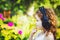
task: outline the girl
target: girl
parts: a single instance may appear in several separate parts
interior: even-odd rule
[[[48,8],[40,7],[38,11],[36,12],[35,17],[37,20],[36,27],[32,32],[30,36],[29,40],[56,40],[56,26],[55,28],[56,24],[56,16],[53,10]],[[37,33],[38,30],[37,29],[41,30],[38,32]]]

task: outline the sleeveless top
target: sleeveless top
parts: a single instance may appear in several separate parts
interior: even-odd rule
[[[39,31],[36,33],[34,35],[32,40],[54,40],[54,37],[52,33],[50,31],[49,33],[46,37],[46,34],[47,32],[44,33],[41,29],[41,31]]]

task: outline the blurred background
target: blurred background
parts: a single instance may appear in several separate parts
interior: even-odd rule
[[[57,34],[56,32],[57,35],[56,36],[57,40],[60,40],[60,0],[0,0],[0,40],[29,40],[29,36],[33,28],[34,29],[36,26],[36,20],[33,16],[34,12],[35,14],[38,9],[38,7],[42,6],[54,9],[55,12],[57,16]]]

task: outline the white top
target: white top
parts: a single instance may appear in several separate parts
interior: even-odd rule
[[[45,32],[42,31],[38,32],[34,35],[33,40],[54,40],[54,37],[52,33],[50,31],[49,33],[46,37],[46,33],[48,32],[43,33]]]

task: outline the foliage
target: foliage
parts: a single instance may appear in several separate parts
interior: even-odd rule
[[[34,15],[32,14],[35,13],[38,8],[38,7],[42,6],[52,8],[55,10],[57,17],[58,21],[57,19],[58,23],[58,27],[60,27],[60,0],[0,0],[0,13],[4,14],[3,13],[3,11],[6,10],[10,10],[11,12],[11,18],[7,19],[7,18],[4,20],[3,21],[0,17],[0,40],[28,40],[30,33],[32,30],[33,29],[34,29],[36,25],[35,26],[36,22],[36,19],[32,16],[30,14]],[[57,33],[57,39],[60,40],[60,34],[59,36],[60,32],[58,30]],[[8,22],[13,22],[14,25],[11,27],[8,25]],[[32,9],[32,10],[31,11],[31,9]],[[19,31],[20,31],[20,32],[19,33]],[[21,33],[22,33],[22,34],[21,35]]]
[[[21,39],[21,40],[27,40],[29,38],[29,36],[32,29],[35,27],[35,22],[37,21],[34,18],[33,16],[32,17],[29,17],[29,16],[27,17],[27,15],[23,15],[23,16],[17,16],[17,20],[16,21],[13,21],[12,17],[11,19],[6,19],[6,20],[2,21],[3,24],[2,25],[0,25],[0,39],[2,40],[3,39],[3,40],[20,40]],[[15,25],[12,25],[12,27],[8,25],[9,22],[16,22],[17,25],[15,26]],[[15,16],[13,16],[15,20],[16,19]],[[30,20],[28,21],[28,20]],[[17,22],[16,21],[17,21]],[[8,36],[8,37],[7,37]]]

